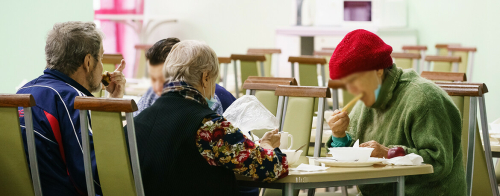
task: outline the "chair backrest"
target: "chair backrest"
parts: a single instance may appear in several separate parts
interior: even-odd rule
[[[321,73],[323,82],[322,86],[326,86],[326,74],[324,68],[325,64],[327,63],[325,57],[305,56],[291,56],[288,60],[291,64],[292,77],[296,77],[295,74],[295,63],[299,63],[298,71],[299,73],[298,80],[301,86],[318,86],[318,66],[320,66]]]
[[[103,66],[103,70],[106,71],[112,72],[113,71],[116,69],[116,64],[120,64],[123,58],[122,54],[103,54],[103,58],[102,60]]]
[[[398,67],[400,67],[404,69],[412,69],[412,68],[417,72],[419,73],[420,72],[419,63],[419,59],[421,59],[421,55],[417,53],[403,53],[393,52],[391,55],[391,56]]]
[[[330,60],[334,52],[334,48],[333,50],[325,50],[325,48],[322,49],[324,50],[318,51],[313,52],[314,56],[319,56],[325,58],[325,59],[327,63],[331,61]],[[327,64],[324,68],[325,76],[327,81],[329,79],[330,71],[329,72],[329,67]]]
[[[42,194],[40,183],[37,160],[31,108],[36,105],[35,101],[32,95],[28,94],[0,94],[0,179],[1,195],[6,195],[41,196]],[[24,115],[29,159],[26,156],[21,130],[19,116]],[[17,107],[23,107],[24,114],[19,111]],[[28,160],[30,164],[28,166]]]
[[[423,45],[404,45],[403,47],[402,45],[402,50],[406,52],[419,53],[421,52],[419,51],[427,51],[427,46]],[[414,52],[417,51],[419,52]]]
[[[485,114],[484,103],[484,98],[483,94],[488,92],[486,85],[479,83],[461,83],[437,82],[435,83],[448,93],[460,111],[462,116],[462,149],[464,165],[466,169],[467,193],[469,195],[493,195],[492,192],[498,192],[493,165],[491,158],[491,150],[489,146],[489,135],[487,129],[487,122],[482,122],[487,119],[481,114],[483,133],[484,151],[479,136],[479,131],[477,121],[477,104],[478,98],[480,103],[480,110]],[[484,126],[486,123],[486,129]]]
[[[305,144],[310,144],[311,128],[315,107],[315,99],[319,100],[318,108],[317,122],[314,157],[319,157],[321,153],[321,146],[323,130],[324,111],[327,98],[331,97],[330,90],[326,87],[298,86],[278,86],[274,95],[279,96],[279,101],[277,118],[280,122],[280,131],[287,132],[293,135],[294,138],[292,148],[297,148]],[[302,157],[308,154],[309,149],[309,145],[306,145],[303,149]]]
[[[292,85],[298,85],[298,83],[294,77],[267,77],[253,76],[249,76],[246,81],[250,81],[254,82],[261,83],[261,81],[291,81]]]
[[[320,50],[331,50],[333,51],[337,48],[333,47],[324,47]]]
[[[223,87],[226,88],[227,82],[227,72],[228,66],[231,62],[231,58],[229,57],[218,57],[219,65],[223,65],[225,67],[222,67],[219,69],[224,71],[220,71],[218,72],[224,75],[221,78],[220,74],[216,81],[216,83],[219,83],[222,78],[223,83]]]
[[[340,101],[339,90],[343,90],[343,95],[347,93],[345,86],[346,85],[339,80],[332,80],[330,79],[328,83],[328,88],[330,88],[332,93],[332,109],[335,110],[340,108]],[[348,112],[350,112],[349,110]]]
[[[448,72],[458,72],[458,66],[461,61],[461,57],[451,56],[426,56],[425,60],[427,63],[427,69],[425,69],[429,71]]]
[[[247,54],[260,54],[265,55],[266,59],[263,64],[264,64],[264,75],[262,76],[271,77],[272,77],[273,59],[273,55],[277,55],[281,54],[281,49],[273,48],[251,48],[247,50]],[[279,72],[275,69],[274,72],[277,73]],[[280,58],[275,58],[278,59]]]
[[[328,63],[329,60],[328,59],[330,59],[333,54],[334,50],[323,50],[319,51],[315,51],[314,54],[313,52],[314,56],[320,56],[328,58],[327,60]]]
[[[93,139],[96,162],[99,173],[99,178],[103,195],[123,195],[140,196],[144,195],[139,163],[139,159],[135,137],[135,131],[133,117],[133,112],[138,110],[134,100],[128,99],[104,98],[82,97],[75,97],[74,108],[80,110],[80,118],[82,142],[84,153],[84,161],[87,183],[88,192],[93,193],[93,181],[90,157],[88,128],[89,126],[87,116],[89,109],[91,115],[92,135]],[[124,134],[121,113],[126,112],[127,126],[127,135]]]
[[[136,55],[138,58],[136,59],[135,66],[136,64],[135,69],[133,73],[134,74],[134,78],[142,78],[148,75],[146,71],[147,69],[146,63],[146,59],[145,54],[148,49],[152,47],[152,45],[146,44],[138,44],[133,47],[136,49]]]
[[[426,71],[425,68],[425,58],[427,50],[427,46],[421,45],[404,45],[402,48],[404,52],[411,53],[416,53],[421,55],[420,63],[419,68],[419,72]]]
[[[423,71],[420,76],[429,80],[438,81],[446,81],[463,82],[467,81],[466,74],[464,73],[444,72],[439,72]]]
[[[253,55],[247,54],[232,54],[230,58],[233,60],[235,76],[235,82],[236,98],[240,97],[239,96],[239,90],[240,86],[239,86],[237,77],[238,73],[241,75],[241,81],[244,82],[250,76],[263,76],[265,75],[263,71],[264,69],[264,63],[266,59],[265,55],[257,54]],[[236,64],[238,60],[240,63],[240,72],[238,72]]]
[[[436,51],[436,55],[441,56],[448,56],[448,47],[453,46],[461,46],[461,44],[457,43],[439,43],[435,45]]]
[[[468,47],[452,46],[447,47],[449,56],[457,56],[461,57],[462,62],[459,64],[458,68],[458,72],[466,73],[470,76],[468,81],[472,81],[472,77],[474,62],[474,56],[477,51],[477,47]]]
[[[276,116],[278,103],[278,96],[275,95],[275,89],[280,85],[297,85],[295,79],[289,80],[265,80],[266,77],[261,77],[265,79],[259,79],[251,78],[247,79],[243,85],[243,88],[247,91],[246,95],[254,95],[272,114]]]
[[[231,58],[229,57],[218,57],[219,64],[220,64],[227,63],[225,64],[231,63]]]

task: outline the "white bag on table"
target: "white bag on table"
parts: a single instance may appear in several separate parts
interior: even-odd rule
[[[249,138],[255,141],[260,140],[255,135],[248,133],[254,130],[260,130],[264,129],[273,130],[279,128],[279,121],[255,96],[251,95],[245,95],[233,102],[226,110],[223,115],[227,120],[233,124],[233,126],[237,127]]]

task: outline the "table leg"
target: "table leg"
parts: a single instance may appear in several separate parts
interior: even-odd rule
[[[395,183],[395,187],[394,192],[395,190],[395,195],[400,196],[404,196],[405,194],[405,178],[404,176],[400,176],[398,177],[397,178],[397,182]]]
[[[315,189],[314,188],[312,189],[308,189],[308,196],[314,196],[315,194]]]
[[[348,196],[348,187],[346,186],[342,186],[341,189],[342,196]]]
[[[286,183],[285,185],[284,183],[284,187],[282,193],[283,196],[293,196],[294,194],[293,188],[293,184],[290,183]]]

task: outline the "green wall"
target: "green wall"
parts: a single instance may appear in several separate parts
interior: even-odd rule
[[[46,36],[48,32],[56,22],[73,21],[93,21],[93,1],[91,0],[23,0],[4,0],[0,5],[0,69],[0,93],[15,93],[15,88],[24,79],[29,81],[42,74],[45,66],[45,60],[44,49]]]
[[[485,95],[487,109],[488,121],[491,122],[500,117],[500,22],[498,22],[500,15],[498,8],[500,8],[500,1],[496,0],[480,0],[476,1],[466,0],[408,0],[408,9],[409,27],[419,30],[419,44],[427,45],[429,48],[428,54],[435,54],[434,44],[439,43],[460,43],[464,46],[476,46],[478,51],[475,57],[475,62],[473,76],[473,82],[478,82],[485,83],[490,91]]]

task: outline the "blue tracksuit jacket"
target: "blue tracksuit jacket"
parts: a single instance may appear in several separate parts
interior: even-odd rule
[[[36,102],[36,106],[32,107],[34,129],[38,163],[43,194],[44,196],[61,195],[86,195],[86,185],[82,150],[80,126],[79,111],[74,109],[74,100],[76,96],[93,96],[90,92],[70,77],[56,70],[46,69],[42,75],[24,85],[16,94],[32,94]],[[97,194],[102,194],[98,178],[93,147],[91,129],[90,129],[91,154],[95,188]],[[24,113],[23,108],[19,108],[21,127],[26,150],[26,138],[24,124]]]

